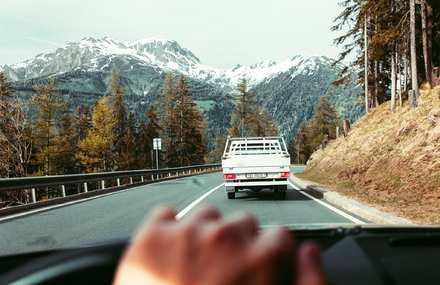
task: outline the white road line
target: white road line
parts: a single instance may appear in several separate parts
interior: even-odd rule
[[[300,189],[290,181],[289,180],[289,184],[296,190],[299,190],[299,192],[309,198],[323,206],[351,221],[357,224],[366,224],[365,222],[358,219],[350,215],[345,212],[338,209],[312,196],[305,192]]]
[[[51,205],[44,207],[31,210],[20,213],[14,214],[1,218],[0,217],[0,222],[20,217],[37,213],[54,209],[66,206],[83,202],[103,197],[107,196],[124,191],[128,191],[126,190],[122,190],[118,192],[116,192],[106,193],[98,196],[94,196],[76,200],[67,202],[61,204]]]
[[[224,185],[224,183],[223,183],[212,189],[203,195],[193,202],[180,212],[176,215],[176,219],[178,220],[180,219],[186,214],[195,206],[205,198],[213,192]]]
[[[126,189],[94,196],[80,199],[67,202],[59,204],[51,205],[44,207],[15,214],[14,214],[0,218],[0,222],[5,221],[16,218],[37,213],[54,209],[83,202],[104,197],[107,196],[132,190],[139,187],[148,187],[167,182],[169,181],[165,180],[164,181],[160,181],[153,183],[140,186],[136,186],[131,188]],[[186,177],[184,177],[175,179],[176,180],[182,179]]]

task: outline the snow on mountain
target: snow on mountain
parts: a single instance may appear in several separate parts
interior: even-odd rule
[[[111,67],[115,59],[120,58],[133,65],[138,66],[143,66],[147,65],[168,71],[170,70],[188,74],[190,69],[194,66],[200,64],[200,60],[188,50],[179,46],[179,44],[175,41],[155,39],[147,39],[138,41],[131,43],[122,43],[110,38],[96,39],[88,37],[76,43],[71,43],[52,52],[37,55],[35,58],[16,64],[10,65],[6,65],[0,68],[12,81],[28,79],[43,76],[48,76],[76,70],[93,71],[104,70]]]
[[[320,56],[296,56],[279,63],[269,60],[264,60],[250,66],[237,66],[230,69],[218,69],[205,65],[189,50],[180,46],[176,41],[150,38],[128,43],[123,43],[110,38],[95,39],[88,37],[78,42],[69,44],[54,51],[38,55],[34,58],[21,63],[0,67],[6,77],[11,80],[24,100],[31,98],[35,83],[44,82],[47,77],[52,77],[65,96],[73,102],[72,106],[86,105],[92,106],[95,99],[105,92],[111,70],[114,66],[117,70],[126,96],[128,109],[142,119],[147,107],[157,99],[167,72],[185,75],[190,84],[193,97],[207,115],[211,134],[215,133],[217,129],[225,130],[229,125],[234,104],[231,95],[240,79],[244,77],[248,80],[250,88],[256,92],[261,100],[262,107],[266,108],[277,123],[282,134],[292,136],[303,122],[309,120],[320,96],[328,96],[341,117],[355,119],[363,111],[357,104],[358,85],[352,84],[346,88],[331,86],[331,82],[337,79],[341,66],[332,66],[332,59]]]
[[[23,62],[11,65],[6,65],[0,68],[8,78],[14,81],[56,75],[76,70],[85,71],[101,71],[111,69],[115,62],[119,61],[118,69],[130,70],[143,68],[147,66],[166,72],[170,71],[182,74],[192,78],[216,84],[225,88],[233,86],[242,78],[246,77],[253,84],[257,84],[263,80],[288,71],[292,72],[291,76],[305,72],[312,74],[319,66],[319,62],[329,60],[319,56],[297,56],[280,63],[268,60],[246,67],[239,66],[226,70],[213,68],[205,65],[189,50],[180,46],[176,41],[154,38],[150,38],[128,43],[123,43],[107,37],[100,39],[88,37],[76,43],[71,43],[52,52],[38,55],[34,58]]]

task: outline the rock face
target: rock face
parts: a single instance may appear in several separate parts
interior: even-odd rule
[[[250,83],[250,87],[257,93],[261,100],[263,107],[267,108],[277,122],[281,133],[289,138],[294,135],[302,122],[310,119],[320,96],[328,96],[342,119],[349,118],[352,122],[364,111],[357,103],[357,95],[360,91],[358,86],[350,85],[345,89],[338,87],[332,87],[330,83],[337,78],[338,73],[344,66],[331,66],[332,60],[321,56],[297,56],[280,63],[268,60],[246,67],[239,66],[226,70],[222,70],[206,66],[190,51],[182,47],[175,41],[151,38],[129,43],[122,43],[109,38],[95,39],[90,37],[51,52],[38,55],[34,58],[17,64],[1,66],[0,70],[12,81],[15,87],[24,100],[30,99],[35,84],[53,78],[61,93],[70,99],[72,110],[81,104],[92,105],[94,100],[103,94],[106,88],[111,69],[116,68],[120,77],[120,82],[124,89],[129,110],[135,113],[141,120],[146,109],[157,100],[161,85],[167,73],[182,74],[186,76],[195,100],[208,117],[209,127],[212,134],[217,127],[223,130],[228,128],[233,106],[232,94],[237,83],[241,78],[246,77]]]

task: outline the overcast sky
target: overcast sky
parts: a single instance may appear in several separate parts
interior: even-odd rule
[[[330,31],[333,19],[340,14],[339,0],[147,0],[109,0],[103,1],[81,0],[1,0],[0,11],[0,65],[17,63],[33,57],[40,53],[52,51],[71,42],[76,42],[88,36],[99,38],[107,36],[119,41],[128,42],[152,37],[175,40],[182,46],[192,51],[204,64],[219,68],[231,68],[238,64],[246,66],[268,59],[280,62],[297,55],[307,55],[318,54],[336,58],[341,50],[332,44],[334,38],[338,35]]]

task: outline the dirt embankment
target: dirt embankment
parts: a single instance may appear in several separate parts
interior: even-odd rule
[[[419,107],[409,111],[408,106],[404,106],[402,110],[389,111],[389,103],[383,104],[358,120],[353,126],[347,138],[342,137],[332,142],[324,151],[320,150],[314,153],[308,163],[308,171],[297,176],[304,179],[309,180],[366,204],[387,212],[409,219],[417,223],[440,225],[440,100],[439,96],[440,88],[438,87],[433,90],[422,90],[419,100]]]

